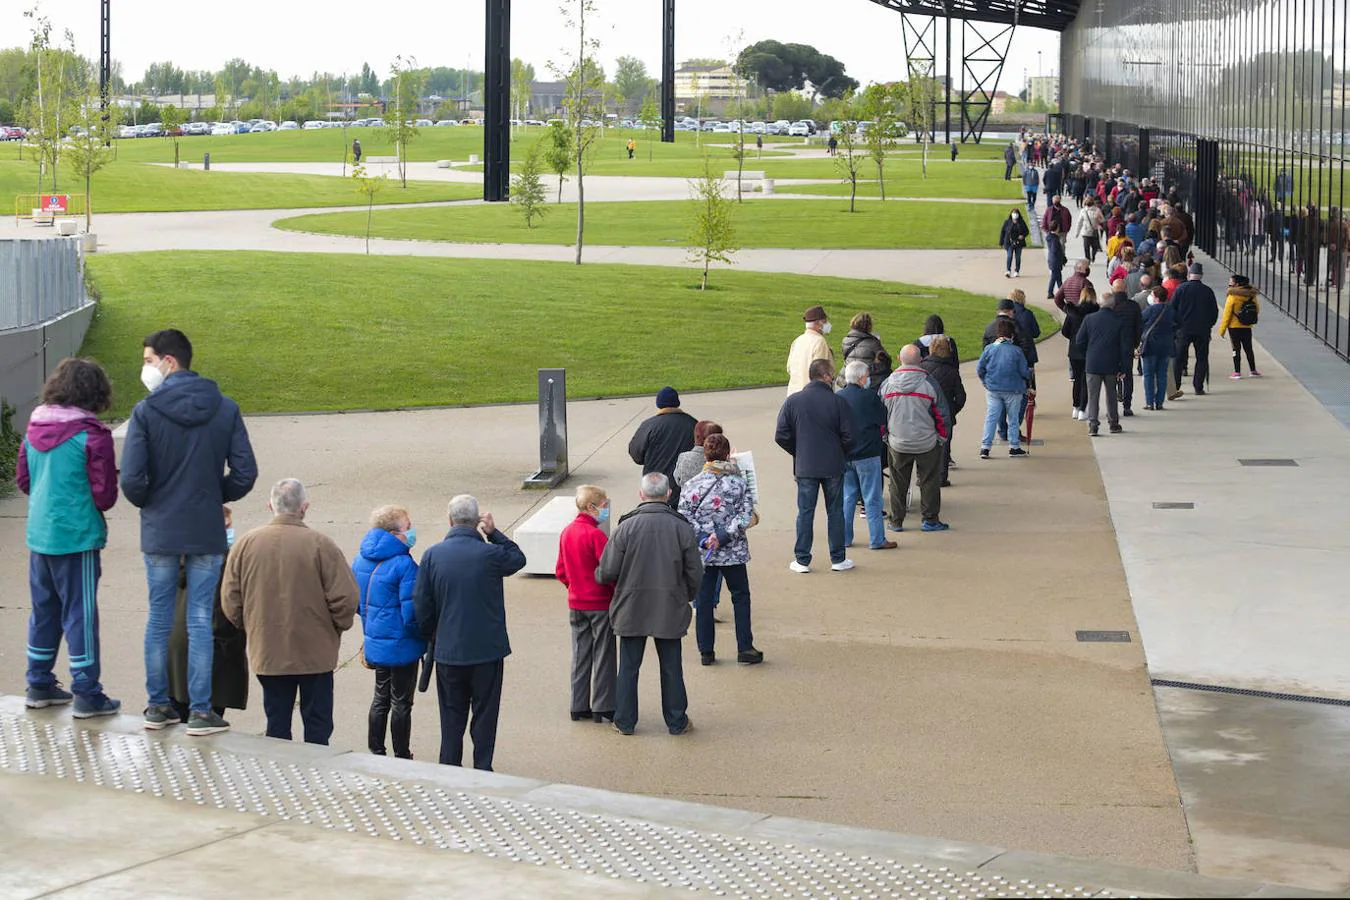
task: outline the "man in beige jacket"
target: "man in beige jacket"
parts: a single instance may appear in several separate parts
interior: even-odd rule
[[[789,375],[788,395],[798,392],[810,382],[809,370],[812,362],[818,359],[834,360],[833,353],[825,337],[832,329],[822,305],[814,305],[804,312],[805,331],[792,342],[786,367]]]
[[[272,487],[269,506],[274,515],[273,520],[239,538],[227,560],[222,587],[222,609],[229,620],[246,632],[250,662],[262,688],[268,737],[292,739],[292,715],[298,691],[305,743],[327,744],[333,730],[333,672],[337,664],[342,633],[352,627],[360,595],[349,565],[338,545],[324,534],[308,529],[303,520],[309,505],[304,485],[296,479],[284,479]]]

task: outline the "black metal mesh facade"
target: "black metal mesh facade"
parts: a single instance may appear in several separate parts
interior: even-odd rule
[[[1344,357],[1350,360],[1350,288],[1346,286],[1350,224],[1344,175],[1350,124],[1347,119],[1350,7],[1343,0],[1140,0],[1133,3],[1100,3],[1083,11],[1062,37],[1061,59],[1063,120],[1072,134],[1094,140],[1110,160],[1178,182],[1197,224],[1196,244],[1236,272],[1247,274],[1265,295]]]

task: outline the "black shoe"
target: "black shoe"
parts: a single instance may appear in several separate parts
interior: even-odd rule
[[[1099,431],[1097,426],[1090,426],[1088,433],[1090,437],[1095,437],[1099,435]]]
[[[1134,416],[1133,410],[1129,408],[1125,408],[1121,414],[1125,417],[1130,417]]]
[[[737,659],[739,664],[753,665],[762,663],[765,655],[754,647],[749,650],[738,652]]]
[[[593,718],[594,723],[602,723],[606,721],[612,722],[614,718],[614,710],[609,710],[607,711],[594,711]]]
[[[1123,432],[1123,427],[1119,424],[1110,424],[1109,429],[1110,433],[1114,434],[1118,434]]]
[[[1028,451],[1020,447],[1010,449],[1009,454],[1010,457],[1025,457],[1029,455]]]
[[[715,652],[712,651],[700,652],[701,664],[707,666],[713,665],[716,661]]]
[[[1196,388],[1193,393],[1197,396],[1204,396],[1208,393],[1205,390]]]
[[[951,484],[950,480],[945,480],[940,483],[940,488],[950,488]]]
[[[584,710],[582,711],[571,711],[570,715],[573,722],[592,719],[593,714],[591,710]]]
[[[987,448],[982,448],[979,455],[981,459],[990,459],[990,450]]]

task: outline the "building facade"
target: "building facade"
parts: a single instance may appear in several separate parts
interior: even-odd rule
[[[686,64],[675,70],[675,95],[677,100],[696,100],[701,98],[705,101],[723,101],[735,99],[744,88],[743,81],[728,64],[714,65],[694,65]]]
[[[1042,103],[1052,109],[1058,108],[1060,99],[1060,80],[1058,74],[1049,76],[1033,76],[1028,79],[1028,101],[1033,104]]]
[[[1105,4],[1064,31],[1061,47],[1064,129],[1097,144],[1110,161],[1166,178],[1178,186],[1196,221],[1196,245],[1236,272],[1247,274],[1264,294],[1344,358],[1350,359],[1350,291],[1346,286],[1350,236],[1345,179],[1350,123],[1347,117],[1348,10],[1345,0],[1171,0],[1156,4]]]

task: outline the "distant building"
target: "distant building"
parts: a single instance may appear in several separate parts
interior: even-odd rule
[[[737,98],[744,89],[744,81],[737,75],[729,64],[705,65],[691,65],[686,63],[675,71],[675,95],[677,100],[696,100],[700,98],[704,100],[723,101]]]
[[[551,81],[545,82],[535,81],[530,83],[529,115],[544,118],[557,116],[562,113],[566,91],[566,83],[562,81]]]
[[[1008,103],[1011,98],[1007,92],[998,89],[992,96],[990,104],[990,113],[994,116],[1001,116],[1006,112]]]
[[[1034,76],[1029,78],[1028,100],[1032,103],[1042,102],[1053,109],[1058,109],[1060,96],[1060,79],[1058,75],[1049,76]]]

